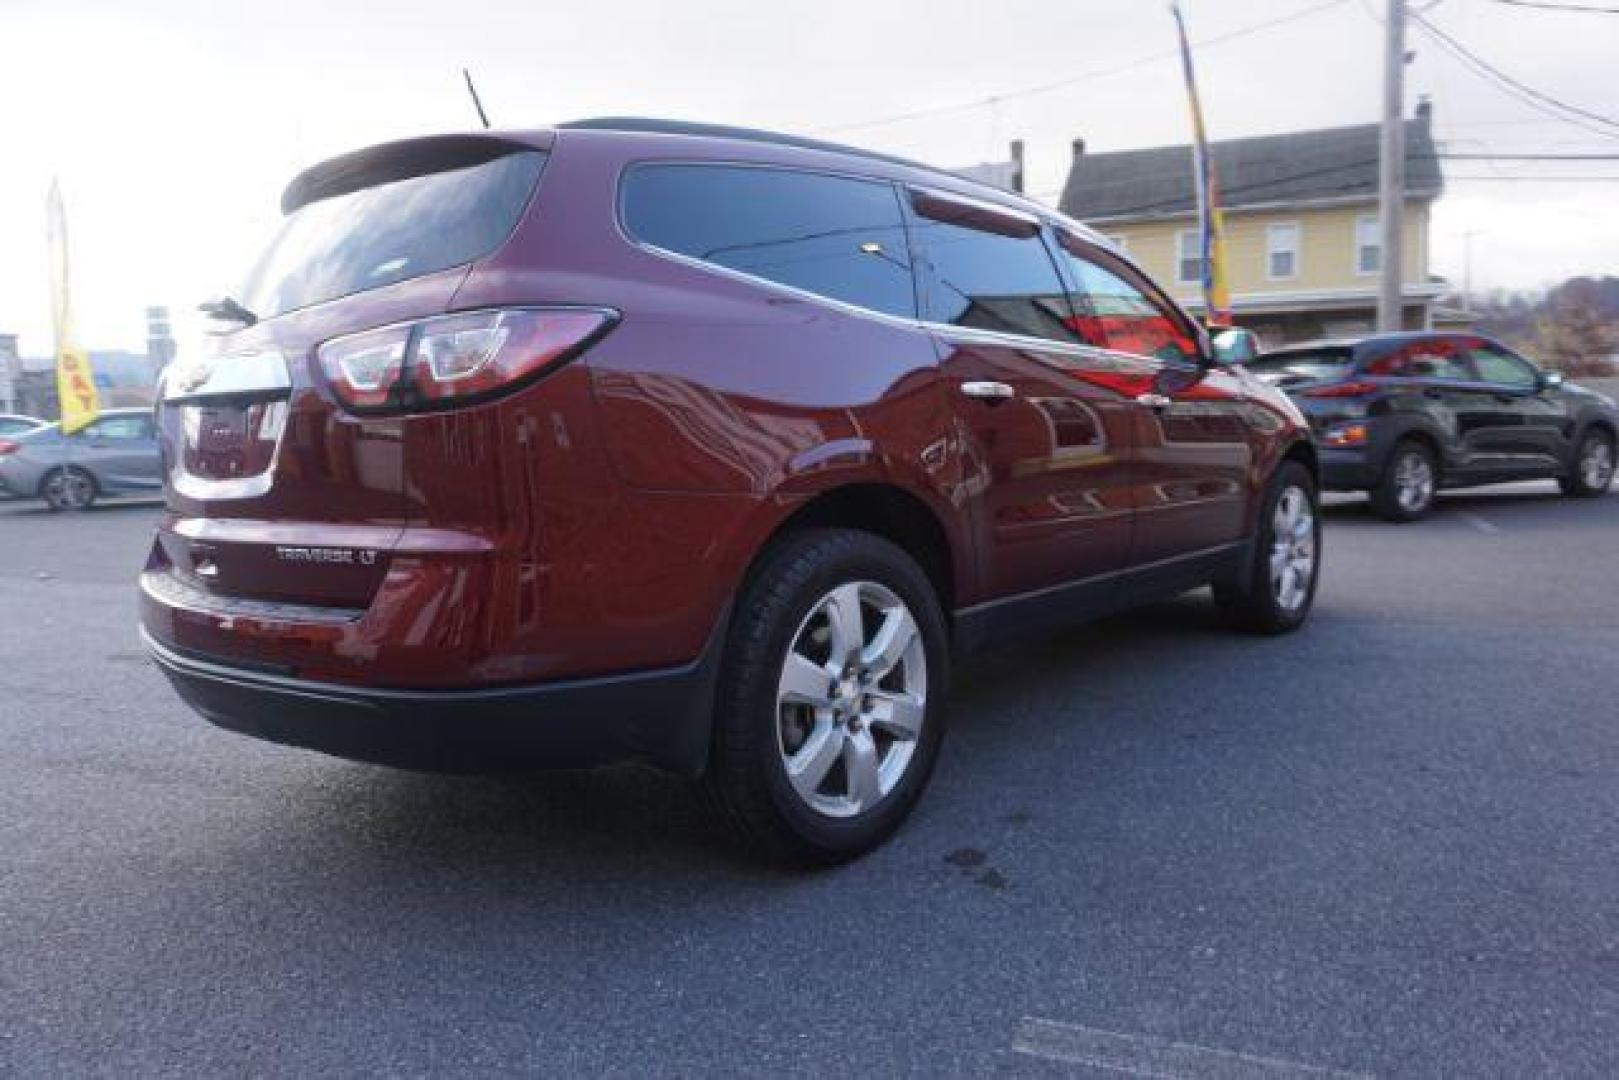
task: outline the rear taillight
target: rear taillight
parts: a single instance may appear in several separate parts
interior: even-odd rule
[[[1311,398],[1344,398],[1364,396],[1378,391],[1379,387],[1377,383],[1354,381],[1309,389],[1300,391],[1300,396]]]
[[[336,395],[353,410],[366,413],[424,411],[474,403],[507,393],[544,375],[569,361],[604,335],[618,320],[617,312],[596,308],[526,308],[490,310],[443,316],[329,340],[316,351],[321,371]]]
[[[20,449],[20,444],[14,441],[4,439],[0,439],[0,456],[8,455],[13,453]]]

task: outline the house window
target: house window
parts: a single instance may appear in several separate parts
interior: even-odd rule
[[[1381,266],[1381,235],[1379,219],[1373,215],[1363,215],[1356,218],[1355,227],[1355,266],[1357,274],[1365,276],[1379,273]]]
[[[1128,237],[1123,234],[1107,235],[1105,239],[1121,252],[1128,252],[1129,248],[1128,243]]]
[[[1294,278],[1298,275],[1301,227],[1298,223],[1280,223],[1267,226],[1267,275],[1270,280],[1281,280]]]
[[[1180,230],[1177,235],[1177,279],[1179,283],[1186,284],[1201,283],[1203,279],[1202,238],[1201,230],[1197,229]]]

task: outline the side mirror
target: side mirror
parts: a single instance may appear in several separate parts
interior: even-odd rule
[[[1566,382],[1563,372],[1551,371],[1541,371],[1539,381],[1541,389],[1554,389],[1561,388]]]
[[[1245,364],[1257,358],[1259,354],[1259,345],[1257,337],[1252,331],[1241,328],[1227,328],[1219,331],[1212,336],[1213,356],[1214,363],[1224,366]]]

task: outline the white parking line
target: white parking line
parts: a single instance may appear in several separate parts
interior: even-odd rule
[[[1459,516],[1481,532],[1492,535],[1500,534],[1503,530],[1498,526],[1472,511],[1459,511]]]
[[[1153,1078],[1241,1078],[1258,1077],[1281,1078],[1325,1077],[1367,1080],[1367,1074],[1347,1073],[1296,1062],[1186,1044],[1146,1035],[1129,1035],[1036,1018],[1023,1018],[1011,1044],[1015,1052],[1059,1062]]]

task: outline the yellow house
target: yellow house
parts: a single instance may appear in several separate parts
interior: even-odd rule
[[[1235,322],[1255,330],[1268,345],[1373,330],[1381,255],[1377,207],[1379,136],[1377,124],[1217,142],[1211,146],[1225,206],[1229,274]],[[1190,147],[1186,145],[1091,155],[1078,140],[1060,209],[1107,235],[1190,310],[1202,313],[1201,260]],[[1402,245],[1404,316],[1407,328],[1431,328],[1443,283],[1430,277],[1428,240],[1431,204],[1442,192],[1442,177],[1430,132],[1431,110],[1425,102],[1406,126],[1406,196]]]

